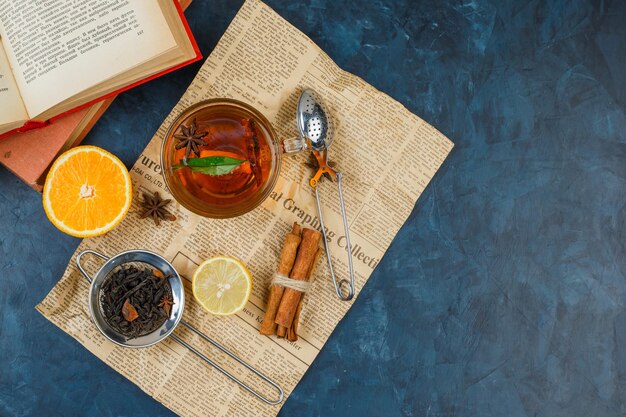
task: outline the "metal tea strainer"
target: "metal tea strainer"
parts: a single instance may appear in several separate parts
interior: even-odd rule
[[[204,361],[215,368],[244,389],[266,403],[272,405],[280,404],[284,398],[284,393],[281,387],[259,371],[227,349],[182,319],[184,308],[184,286],[181,278],[172,265],[164,258],[154,253],[143,250],[134,250],[123,252],[111,258],[92,250],[86,250],[79,253],[76,258],[76,264],[83,275],[90,282],[89,299],[89,310],[92,318],[97,328],[107,339],[123,347],[138,348],[148,347],[161,341],[168,336],[188,349]],[[129,338],[114,330],[104,319],[100,298],[101,287],[108,277],[121,268],[130,266],[160,270],[164,277],[169,277],[173,302],[170,318],[158,328],[150,333],[134,338]],[[275,389],[278,393],[278,398],[274,400],[268,398],[237,378],[176,335],[172,333],[179,323],[187,328],[246,368]],[[86,272],[81,262],[82,257],[89,254],[100,258],[105,261],[93,277]]]
[[[285,141],[285,152],[290,153],[297,153],[307,148],[311,150],[318,164],[318,168],[314,176],[310,180],[309,184],[315,191],[318,214],[320,221],[329,268],[337,296],[342,300],[347,301],[352,299],[355,293],[355,282],[348,222],[341,183],[343,174],[329,166],[328,149],[333,141],[333,122],[326,108],[318,94],[309,89],[305,89],[301,94],[298,105],[296,118],[301,137],[290,141]],[[318,187],[319,180],[326,173],[332,180],[336,181],[339,195],[341,212],[346,240],[346,248],[348,259],[349,279],[337,280],[333,267],[326,232]]]

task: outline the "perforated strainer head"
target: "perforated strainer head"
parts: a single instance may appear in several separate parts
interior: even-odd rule
[[[107,260],[92,278],[89,295],[89,310],[95,324],[102,334],[111,341],[119,345],[137,348],[150,346],[162,340],[171,333],[182,318],[184,307],[184,290],[181,278],[171,264],[162,257],[152,252],[141,250],[134,250],[121,253],[109,259],[94,251],[84,251]],[[105,319],[101,303],[101,290],[102,286],[112,274],[116,273],[119,269],[133,267],[140,269],[159,270],[164,276],[169,278],[173,303],[170,316],[160,327],[150,333],[132,338],[124,335],[115,330]],[[82,272],[87,275],[82,269],[80,259],[81,254],[77,259],[77,263]]]
[[[320,151],[328,147],[332,144],[333,136],[333,130],[332,119],[327,116],[327,110],[322,100],[314,91],[306,89],[301,94],[297,110],[297,124],[302,136],[310,140],[312,149]]]

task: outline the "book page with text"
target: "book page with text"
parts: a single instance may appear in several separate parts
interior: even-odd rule
[[[67,0],[37,3],[27,0],[0,0],[0,35],[4,40],[6,52],[29,115],[32,119],[44,111],[84,90],[153,58],[177,46],[157,1],[101,0]]]
[[[0,125],[4,125],[16,122],[20,122],[29,119],[25,109],[7,59],[4,49],[0,42]]]

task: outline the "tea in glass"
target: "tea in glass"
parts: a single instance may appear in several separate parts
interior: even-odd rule
[[[271,192],[277,177],[280,160],[280,155],[271,126],[267,120],[255,110],[241,102],[222,99],[201,103],[182,114],[172,126],[165,140],[162,155],[164,175],[171,192],[180,203],[194,212],[210,217],[230,217],[245,213],[258,205]]]

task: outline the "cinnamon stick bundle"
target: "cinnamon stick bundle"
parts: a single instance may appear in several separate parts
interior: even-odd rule
[[[296,280],[308,280],[308,273],[311,266],[316,257],[319,247],[321,237],[321,233],[317,230],[305,228],[302,232],[302,239],[292,271],[289,277]],[[286,288],[283,293],[275,319],[275,323],[288,329],[291,327],[298,305],[303,294],[296,290],[290,288]]]
[[[303,229],[295,222],[291,232],[286,236],[277,272],[281,275],[288,276],[292,279],[309,281],[311,277],[315,266],[321,254],[319,246],[321,238],[321,233],[315,230],[306,228]],[[260,334],[265,335],[275,334],[280,338],[286,338],[290,341],[297,341],[298,322],[304,294],[299,291],[279,285],[271,284],[266,311],[260,329]]]

